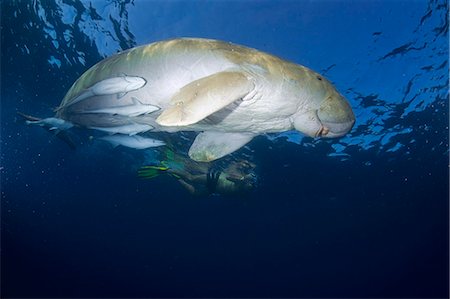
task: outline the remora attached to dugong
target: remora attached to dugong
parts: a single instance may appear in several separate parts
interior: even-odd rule
[[[154,132],[200,131],[189,151],[190,158],[199,161],[212,161],[239,149],[259,134],[285,131],[295,129],[311,137],[339,137],[350,131],[356,119],[349,104],[330,82],[317,73],[303,66],[288,62],[272,55],[234,44],[215,40],[185,38],[158,42],[130,49],[112,56],[96,64],[82,75],[69,90],[57,111],[57,117],[82,127],[109,129],[139,124],[146,125]],[[121,105],[128,107],[134,103],[153,106],[151,113],[123,115],[109,113]],[[126,132],[131,135],[138,132]],[[111,81],[117,85],[111,86]]]

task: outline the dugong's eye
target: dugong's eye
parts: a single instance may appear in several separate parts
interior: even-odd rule
[[[318,76],[316,78],[320,81],[322,81],[322,77]]]

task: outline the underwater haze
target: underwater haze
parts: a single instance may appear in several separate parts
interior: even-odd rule
[[[391,297],[444,298],[449,296],[449,125],[448,2],[444,0],[416,1],[407,0],[269,1],[166,1],[10,0],[1,3],[1,297],[310,297]],[[43,117],[51,117],[67,91],[82,73],[104,58],[131,47],[178,37],[197,37],[223,40],[257,49],[308,67],[327,77],[349,101],[357,120],[350,133],[338,139],[309,138],[294,131],[257,137],[236,154],[248,156],[256,166],[259,184],[252,192],[236,196],[217,195],[193,196],[172,177],[163,175],[147,180],[137,177],[138,169],[155,158],[152,149],[142,151],[123,147],[114,148],[90,136],[87,129],[82,143],[74,150],[50,133],[37,126],[27,126],[17,112]]]

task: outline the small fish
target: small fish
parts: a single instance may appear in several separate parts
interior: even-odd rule
[[[122,126],[102,127],[88,127],[88,128],[96,130],[104,131],[109,133],[118,134],[125,134],[131,136],[135,135],[139,133],[145,132],[153,129],[153,126],[145,124],[131,123],[132,124],[120,125]]]
[[[144,104],[136,98],[132,97],[133,104],[96,109],[91,110],[81,111],[78,113],[100,113],[116,115],[120,115],[132,117],[151,113],[160,109],[159,107],[147,104]]]
[[[158,147],[166,144],[162,141],[150,138],[146,138],[138,135],[131,136],[127,135],[122,135],[118,134],[114,135],[101,137],[99,139],[106,141],[110,143],[115,147],[120,145],[131,148],[138,149],[144,149],[154,147]]]
[[[63,106],[58,107],[57,110],[67,107],[91,97],[96,96],[117,94],[118,98],[122,98],[127,93],[142,88],[146,84],[146,80],[144,78],[135,76],[125,76],[114,77],[102,80],[96,83],[90,87],[85,90],[74,99],[69,102]]]
[[[46,128],[50,131],[56,130],[59,131],[70,129],[73,125],[73,124],[62,119],[58,118],[50,117],[51,118],[47,118],[38,120],[26,120],[27,125],[31,125],[29,124],[41,126]]]
[[[63,141],[72,149],[76,149],[77,145],[73,140],[71,136],[68,131],[62,130],[52,129],[55,127],[50,125],[46,125],[43,121],[43,119],[29,115],[19,112],[16,113],[26,120],[26,123],[31,124],[36,124],[40,126],[49,132],[54,132],[55,136],[57,137]],[[64,125],[68,127],[70,123],[68,122]],[[46,121],[51,123],[54,121],[50,121]]]

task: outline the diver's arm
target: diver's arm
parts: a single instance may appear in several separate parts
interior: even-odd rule
[[[184,180],[184,181],[188,181],[190,183],[206,184],[206,175],[202,174],[197,175],[193,175],[186,171],[182,170],[174,170],[170,169],[169,172],[178,176]]]
[[[193,177],[189,172],[182,170],[169,169],[168,172],[177,176],[178,176],[184,180],[191,181],[192,181],[192,177]]]
[[[178,182],[180,182],[180,184],[192,194],[194,195],[196,194],[196,190],[193,186],[182,179],[178,179]]]
[[[198,174],[200,175],[191,175],[191,182],[201,184],[205,184],[207,179],[206,175],[202,174]]]

